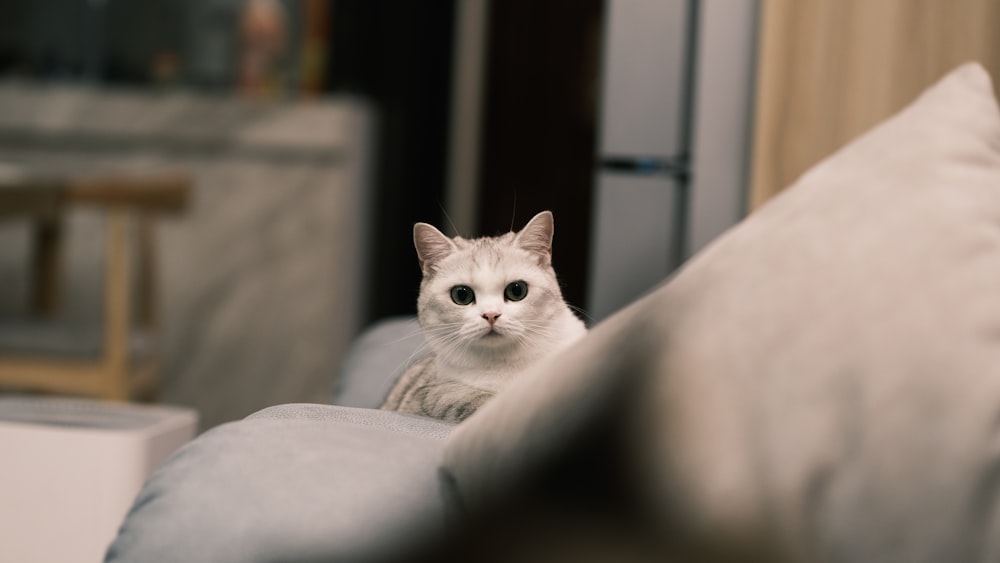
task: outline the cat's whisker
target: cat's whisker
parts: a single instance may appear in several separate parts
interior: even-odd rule
[[[386,379],[394,377],[398,373],[414,363],[416,359],[421,358],[433,348],[428,341],[430,337],[439,333],[444,334],[453,330],[455,326],[459,326],[463,323],[447,323],[447,324],[429,328],[425,327],[421,327],[417,330],[389,343],[396,344],[417,337],[421,337],[422,341],[407,358],[392,372],[385,374]]]
[[[567,305],[570,309],[580,314],[591,324],[596,322],[596,319],[585,310],[580,307],[568,304]]]
[[[398,344],[412,339],[423,336],[423,330],[417,330],[417,331],[409,333],[396,339],[386,343],[387,346],[392,345]]]
[[[524,332],[533,336],[539,336],[545,339],[552,337],[557,337],[560,333],[546,324],[535,324],[523,323],[523,330]]]
[[[425,351],[429,349],[429,345],[424,341],[412,352],[409,355],[406,359],[393,370],[384,374],[383,381],[397,377],[397,374],[403,372],[414,363],[416,359],[423,357]]]
[[[461,233],[443,205],[439,202],[439,206],[444,216],[450,225],[452,229],[456,236],[462,236],[462,233]]]
[[[425,341],[416,348],[414,350],[400,367],[403,368],[413,363],[415,359],[421,357],[431,349],[430,345]]]
[[[422,327],[419,331],[423,334],[431,334],[454,331],[461,328],[464,323],[447,323],[439,325],[428,327]]]
[[[443,340],[448,340],[457,337],[462,330],[460,326],[455,327],[448,327],[447,329],[429,330],[423,332],[424,338],[429,342],[437,342]]]
[[[437,359],[440,364],[447,365],[452,364],[451,359],[457,355],[465,346],[466,340],[459,335],[455,335],[453,338],[443,344],[442,348],[437,353]]]

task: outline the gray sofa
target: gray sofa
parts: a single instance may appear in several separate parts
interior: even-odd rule
[[[373,410],[401,362],[415,348],[395,335],[412,329],[393,321],[376,327],[357,342],[336,399],[352,406],[290,405],[276,407],[205,433],[173,456],[147,483],[108,554],[107,561],[867,561],[996,561],[1000,554],[1000,116],[989,78],[977,64],[955,70],[900,113],[817,165],[774,201],[725,234],[658,289],[593,328],[576,346],[525,373],[515,385],[459,426]]]

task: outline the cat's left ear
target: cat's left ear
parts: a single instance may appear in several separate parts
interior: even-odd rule
[[[436,263],[447,257],[455,250],[455,246],[451,239],[432,226],[426,223],[415,223],[413,232],[414,242],[422,272],[426,275],[430,273]]]
[[[543,211],[534,216],[522,230],[516,235],[516,242],[518,246],[538,256],[541,264],[546,267],[551,261],[551,252],[554,229],[554,221],[553,214],[549,211]]]

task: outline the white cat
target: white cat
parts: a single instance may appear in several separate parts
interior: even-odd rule
[[[469,416],[486,401],[504,388],[525,369],[542,359],[563,349],[586,333],[585,326],[564,301],[551,262],[551,247],[554,225],[552,212],[545,211],[538,214],[519,232],[470,240],[447,237],[431,225],[419,223],[414,226],[414,241],[423,276],[418,301],[418,316],[430,353],[407,369],[390,392],[382,408],[458,422]]]

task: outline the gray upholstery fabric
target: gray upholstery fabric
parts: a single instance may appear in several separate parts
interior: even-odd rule
[[[339,405],[364,408],[378,408],[405,367],[420,357],[424,341],[416,317],[398,317],[381,321],[365,331],[353,344],[337,381],[331,403]]]
[[[286,420],[313,420],[327,422],[340,422],[386,429],[403,434],[408,434],[440,440],[447,439],[455,425],[429,418],[364,408],[335,408],[325,405],[303,403],[280,405],[261,410],[247,417],[247,420],[269,419]]]
[[[978,65],[958,68],[906,109],[809,171],[789,190],[722,237],[657,291],[596,327],[573,348],[534,369],[459,427],[446,444],[445,462],[465,503],[474,511],[488,511],[586,446],[613,468],[598,473],[583,464],[555,475],[577,479],[592,498],[628,494],[635,527],[664,542],[664,560],[675,550],[685,560],[740,561],[900,561],[913,562],[996,561],[1000,556],[1000,270],[1000,116],[988,76]]]
[[[148,480],[107,555],[108,562],[211,562],[356,561],[405,560],[406,553],[439,536],[444,530],[445,507],[437,476],[441,447],[450,425],[393,413],[317,405],[287,405],[262,411],[245,420],[216,427],[182,448]]]

